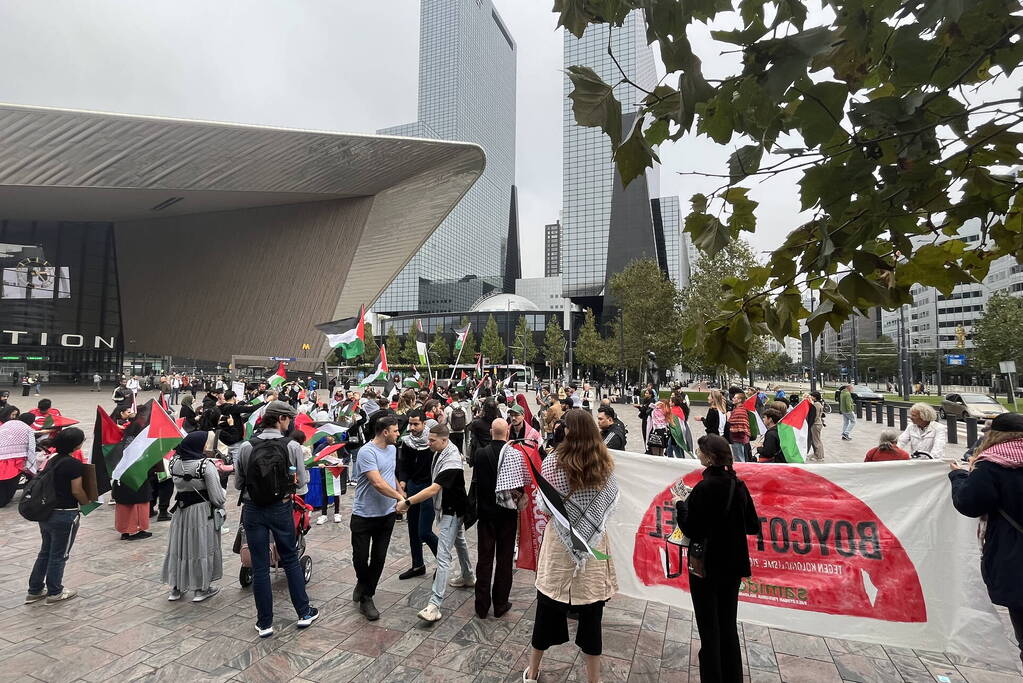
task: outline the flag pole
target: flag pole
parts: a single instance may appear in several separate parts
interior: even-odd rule
[[[455,362],[452,368],[451,376],[448,381],[453,380],[456,371],[455,366],[457,366],[461,356],[464,349],[464,339],[463,342],[459,348],[456,357]],[[466,339],[471,328],[471,321],[467,324],[466,331]]]

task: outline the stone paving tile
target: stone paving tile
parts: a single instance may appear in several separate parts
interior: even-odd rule
[[[300,673],[301,677],[320,683],[344,683],[350,681],[364,669],[372,663],[373,659],[367,656],[335,648]]]
[[[961,675],[965,678],[968,683],[1007,683],[1019,681],[1019,676],[1013,674],[985,669],[980,669],[959,665],[957,667]]]
[[[774,649],[777,653],[781,653],[830,662],[832,656],[823,638],[816,636],[785,631],[777,629],[771,629],[771,637]]]
[[[843,680],[859,683],[883,683],[899,679],[900,675],[897,668],[888,658],[880,659],[857,654],[843,654],[834,656],[834,661]]]
[[[824,661],[786,654],[778,652],[777,657],[781,679],[787,683],[840,683],[842,679],[835,664],[829,661]]]

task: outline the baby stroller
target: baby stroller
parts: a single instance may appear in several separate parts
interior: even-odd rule
[[[292,498],[293,516],[296,531],[297,543],[296,547],[305,582],[309,582],[312,575],[312,558],[306,554],[306,541],[305,536],[311,527],[310,518],[313,507],[305,502],[300,495],[294,494]],[[243,525],[240,523],[234,543],[234,551],[241,556],[241,567],[239,571],[239,583],[243,588],[252,584],[253,576],[251,557],[246,539]],[[270,567],[275,568],[281,568],[279,555],[275,543],[271,543],[270,550]]]

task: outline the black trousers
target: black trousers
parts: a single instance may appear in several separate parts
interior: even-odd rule
[[[451,432],[449,436],[450,442],[454,444],[458,450],[464,454],[464,432]]]
[[[1014,632],[1020,651],[1020,656],[1022,662],[1023,660],[1023,609],[1019,608],[1009,608],[1009,613]]]
[[[158,505],[159,512],[163,513],[167,512],[174,489],[173,479],[169,478],[163,481],[156,481],[154,476],[150,506],[150,512]]]
[[[20,474],[10,479],[0,480],[0,507],[6,506],[11,500],[16,492],[18,483],[20,478]]]
[[[396,517],[394,513],[381,517],[362,517],[352,514],[350,522],[353,552],[353,564],[357,577],[357,587],[365,598],[373,596],[386,562],[387,553]]]
[[[703,683],[741,683],[743,679],[741,652],[737,631],[737,606],[740,581],[739,577],[702,578],[689,574],[692,601],[701,642],[699,657],[700,678]]]
[[[486,615],[492,605],[499,610],[508,606],[514,568],[513,563],[518,515],[510,510],[487,518],[481,518],[477,521],[478,559],[476,567],[475,610],[479,616]]]

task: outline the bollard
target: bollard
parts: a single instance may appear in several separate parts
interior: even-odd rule
[[[862,419],[863,404],[859,401],[855,401],[855,415],[857,419]]]
[[[908,421],[908,407],[899,407],[899,429],[904,431],[906,429]]]
[[[895,423],[894,413],[895,407],[890,404],[886,404],[887,420],[887,425],[890,427],[894,427]]]
[[[968,448],[973,446],[976,442],[978,437],[978,419],[971,417],[966,417],[965,422],[967,435],[966,440],[966,444]]]
[[[864,404],[865,420],[869,423],[872,419],[872,405],[869,401]]]
[[[883,403],[881,403],[876,405],[876,423],[882,426],[884,422],[882,412]]]
[[[958,444],[958,432],[957,417],[950,415],[946,415],[945,417],[947,429],[947,443],[952,444]]]

